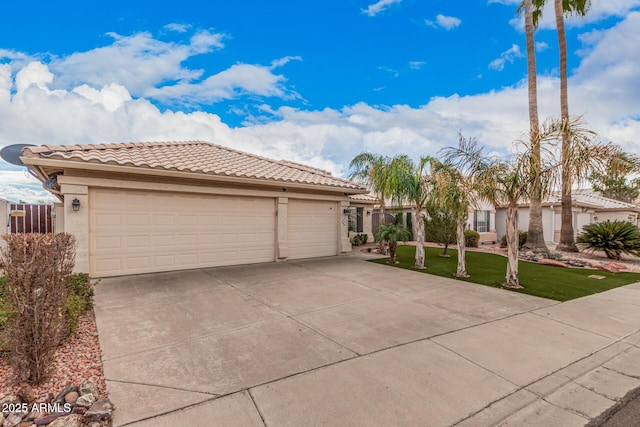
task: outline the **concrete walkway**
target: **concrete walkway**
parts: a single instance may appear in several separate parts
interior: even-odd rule
[[[554,301],[370,263],[354,257],[334,258],[104,279],[96,289],[96,313],[108,389],[116,406],[114,426],[175,426],[427,425],[431,426],[534,425],[583,426],[640,384],[640,283],[560,304]]]

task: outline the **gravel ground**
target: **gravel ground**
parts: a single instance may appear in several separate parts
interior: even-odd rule
[[[58,348],[55,355],[55,361],[54,374],[48,381],[33,387],[36,399],[46,398],[50,392],[55,396],[64,388],[67,383],[71,382],[78,386],[85,379],[92,381],[97,385],[99,395],[107,398],[107,393],[96,325],[93,311],[88,311],[79,317],[79,326],[75,333]],[[7,394],[16,392],[18,379],[14,378],[13,372],[3,354],[0,358],[0,397]]]

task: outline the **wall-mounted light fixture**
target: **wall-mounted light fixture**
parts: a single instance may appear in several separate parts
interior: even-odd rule
[[[73,211],[79,211],[80,207],[80,202],[78,198],[74,198],[74,200],[72,202],[72,207]]]
[[[366,213],[367,215],[371,215],[371,211],[369,210],[367,210]]]
[[[345,215],[349,215],[350,214],[350,210],[347,208],[343,210],[343,214]]]

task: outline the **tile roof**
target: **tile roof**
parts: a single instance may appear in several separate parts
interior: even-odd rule
[[[214,144],[200,141],[188,141],[184,142],[152,142],[58,146],[49,145],[24,147],[22,156],[90,163],[129,166],[154,169],[180,171],[219,176],[236,177],[287,183],[296,183],[338,188],[362,193],[365,188],[354,182],[332,176],[330,172],[289,161],[278,161]]]

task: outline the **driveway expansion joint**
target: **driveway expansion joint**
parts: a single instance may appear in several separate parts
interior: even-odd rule
[[[138,385],[158,388],[163,389],[173,390],[206,395],[216,398],[224,395],[221,394],[201,391],[197,390],[193,390],[176,387],[166,386],[154,384],[140,382],[130,381],[126,381],[114,379],[105,378],[105,382],[106,381],[122,384]]]
[[[265,427],[267,426],[266,420],[262,412],[258,406],[253,395],[252,391],[248,388],[247,392],[257,412],[261,419],[262,423]]]

